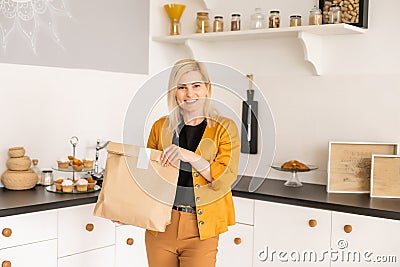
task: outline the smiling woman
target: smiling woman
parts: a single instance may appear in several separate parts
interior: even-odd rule
[[[168,91],[168,99],[169,115],[160,119],[153,124],[146,147],[162,150],[161,162],[164,167],[172,165],[179,168],[178,183],[171,218],[171,224],[167,226],[165,232],[146,231],[146,246],[149,266],[182,267],[215,267],[219,234],[228,230],[228,226],[235,223],[232,195],[230,189],[232,184],[237,178],[240,149],[240,139],[235,122],[219,115],[211,104],[212,89],[210,80],[206,69],[203,63],[189,59],[178,61],[171,70]]]

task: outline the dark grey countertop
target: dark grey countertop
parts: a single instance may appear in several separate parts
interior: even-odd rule
[[[27,190],[16,191],[0,188],[0,217],[40,211],[60,208],[85,204],[94,203],[97,201],[98,192],[79,194],[65,194],[49,192],[46,190],[44,186],[36,186],[35,188]]]
[[[380,198],[371,198],[369,194],[341,193],[327,193],[325,185],[309,184],[303,184],[303,187],[293,188],[284,186],[285,181],[269,179],[265,179],[261,186],[254,192],[248,192],[251,177],[242,177],[232,191],[234,196],[287,204],[315,208],[355,214],[400,220],[400,199]]]
[[[260,200],[301,206],[350,213],[392,219],[400,220],[400,199],[386,199],[370,198],[368,194],[334,194],[326,192],[326,186],[313,184],[304,184],[304,186],[299,188],[291,188],[283,185],[284,181],[279,180],[265,179],[261,186],[254,192],[249,192],[248,188],[251,178],[243,176],[232,190],[234,196]],[[97,200],[98,192],[79,194],[61,194],[46,191],[44,186],[37,186],[31,190],[15,191],[0,188],[0,217],[8,216],[26,213],[86,204],[95,203]]]

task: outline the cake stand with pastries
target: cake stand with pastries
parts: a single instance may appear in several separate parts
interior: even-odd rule
[[[300,172],[307,172],[312,171],[318,169],[318,167],[313,165],[307,165],[296,160],[292,160],[282,164],[279,166],[271,166],[273,169],[284,172],[291,172],[291,176],[284,184],[285,186],[292,187],[300,187],[303,185],[300,180],[298,176],[299,171]]]
[[[96,181],[90,175],[93,171],[94,165],[94,160],[82,161],[76,158],[76,147],[78,143],[78,137],[74,136],[70,138],[70,142],[73,148],[73,152],[72,156],[68,156],[69,158],[65,160],[61,160],[57,161],[57,166],[54,166],[52,169],[56,171],[70,173],[72,177],[65,179],[59,179],[54,182],[54,184],[46,187],[47,191],[58,193],[85,193],[97,191],[101,188],[99,185],[96,185]],[[76,173],[86,173],[89,177],[85,179],[82,177],[76,177]],[[84,187],[87,190],[83,190]]]

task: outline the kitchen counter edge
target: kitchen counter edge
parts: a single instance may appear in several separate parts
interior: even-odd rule
[[[235,184],[232,190],[233,196],[257,200],[300,206],[335,211],[376,217],[388,219],[400,220],[400,199],[369,198],[369,194],[354,194],[326,193],[326,185],[306,184],[298,188],[291,188],[283,185],[284,181],[280,180],[257,178],[242,176]],[[46,191],[44,187],[37,185],[34,189],[19,191],[11,191],[0,187],[0,217],[3,217],[47,210],[64,208],[74,206],[96,203],[99,192],[80,194],[59,194]],[[258,188],[253,192],[249,192],[249,186],[252,179],[258,179],[255,184],[259,184]]]

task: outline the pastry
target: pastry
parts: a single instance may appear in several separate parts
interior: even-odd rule
[[[65,159],[61,159],[57,161],[58,166],[59,167],[57,168],[64,169],[68,168],[69,164],[69,160]]]
[[[94,160],[90,159],[84,159],[83,162],[84,168],[91,169],[93,168]]]
[[[77,166],[83,165],[83,162],[82,161],[78,159],[74,159],[72,164],[75,165],[79,165]]]
[[[72,192],[73,190],[73,186],[74,188],[73,182],[70,180],[64,180],[61,185],[62,185],[62,191],[65,192]]]
[[[55,184],[56,190],[57,191],[62,191],[62,187],[63,179],[61,178],[59,179],[57,179],[54,184]]]
[[[88,181],[85,179],[79,179],[76,183],[76,188],[78,192],[84,192],[88,190]]]
[[[300,162],[296,160],[291,160],[289,161],[284,163],[281,167],[282,169],[295,170],[310,170],[308,166],[303,163]]]
[[[69,162],[69,166],[72,166],[73,161],[74,157],[70,155],[68,156]]]
[[[73,169],[76,171],[82,171],[84,166],[82,165],[73,165]]]
[[[97,181],[92,178],[93,177],[88,177],[90,178],[87,178],[88,184],[88,190],[93,190],[97,182]]]

